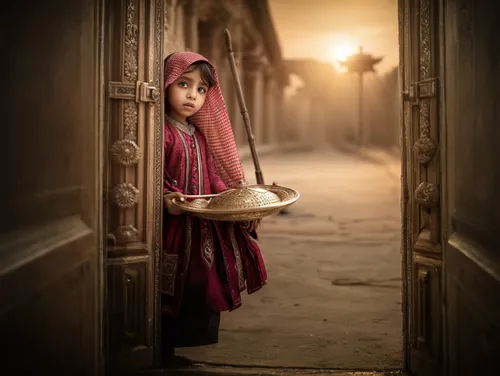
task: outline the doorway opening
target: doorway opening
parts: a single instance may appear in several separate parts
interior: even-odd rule
[[[174,1],[166,10],[168,27],[165,38],[165,54],[185,49],[196,49],[216,65],[249,182],[255,182],[252,161],[248,156],[244,127],[236,100],[222,35],[223,26],[228,26],[235,38],[244,80],[244,88],[265,178],[296,189],[301,193],[301,199],[286,214],[264,219],[260,231],[260,243],[268,271],[268,284],[261,290],[249,296],[243,293],[243,306],[231,313],[222,312],[219,344],[203,347],[177,349],[176,354],[202,364],[243,366],[337,369],[403,369],[403,362],[400,185],[401,162],[399,156],[400,114],[398,68],[398,5],[392,0],[386,8],[379,5],[360,13],[361,1],[326,9],[309,4],[308,10],[333,17],[359,17],[336,28],[327,28],[303,43],[302,51],[286,25],[291,24],[297,33],[300,24],[305,30],[311,26],[295,20],[303,13],[299,2],[291,6],[287,2],[270,0],[269,14],[273,17],[284,67],[295,74],[284,83],[276,74],[273,80],[250,69],[250,58],[257,53],[266,58],[270,68],[279,68],[276,57],[258,42],[263,40],[256,29],[249,31],[231,23],[230,14],[213,14],[202,8],[195,12]],[[358,111],[358,79],[339,68],[331,53],[310,57],[305,52],[314,40],[320,52],[322,36],[330,50],[336,52],[336,43],[341,45],[363,43],[365,52],[384,55],[384,65],[378,72],[365,76],[363,111]],[[257,22],[267,16],[243,3],[240,13]],[[365,129],[363,139],[359,141],[360,112]],[[273,106],[266,106],[271,97]],[[280,90],[283,97],[277,102]]]

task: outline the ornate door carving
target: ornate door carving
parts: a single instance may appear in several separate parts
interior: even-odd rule
[[[403,93],[402,108],[402,187],[403,191],[402,214],[402,231],[404,303],[404,323],[406,366],[413,374],[430,376],[441,374],[443,356],[442,333],[442,293],[441,288],[442,266],[442,251],[440,221],[440,199],[439,118],[440,105],[439,96],[439,0],[399,0],[401,83]]]
[[[104,225],[106,239],[107,285],[106,303],[108,364],[112,367],[148,367],[154,364],[159,349],[157,331],[159,308],[159,267],[161,238],[163,155],[163,125],[162,96],[163,0],[123,0],[108,2],[107,12],[106,49],[108,54],[106,123],[105,138],[105,177],[104,182],[105,202]]]

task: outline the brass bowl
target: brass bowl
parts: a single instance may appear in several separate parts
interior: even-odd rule
[[[207,207],[209,204],[209,200],[208,200],[204,198],[196,198],[189,202],[189,206],[193,208],[207,208]]]
[[[175,198],[172,201],[173,205],[185,212],[204,219],[223,221],[243,222],[260,219],[275,214],[296,202],[300,196],[298,192],[292,189],[276,185],[244,185],[213,195],[200,195],[184,196],[183,201]]]

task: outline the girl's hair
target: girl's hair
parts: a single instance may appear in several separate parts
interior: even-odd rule
[[[210,88],[214,86],[215,86],[216,82],[213,70],[212,69],[211,65],[204,61],[199,61],[192,64],[187,68],[186,73],[193,72],[191,71],[199,70],[200,72],[201,77],[204,83]]]
[[[210,88],[216,85],[216,81],[214,73],[210,64],[204,61],[197,61],[188,67],[185,72],[186,73],[194,71],[198,69],[200,72],[201,77],[204,83]],[[164,108],[166,114],[170,106],[169,105],[168,100],[165,99]],[[169,59],[175,53],[172,53],[165,58],[165,64]],[[166,91],[165,94],[166,96]]]

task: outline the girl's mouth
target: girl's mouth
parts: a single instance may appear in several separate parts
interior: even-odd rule
[[[192,108],[193,109],[195,107],[194,104],[188,103],[183,104],[184,107]]]

